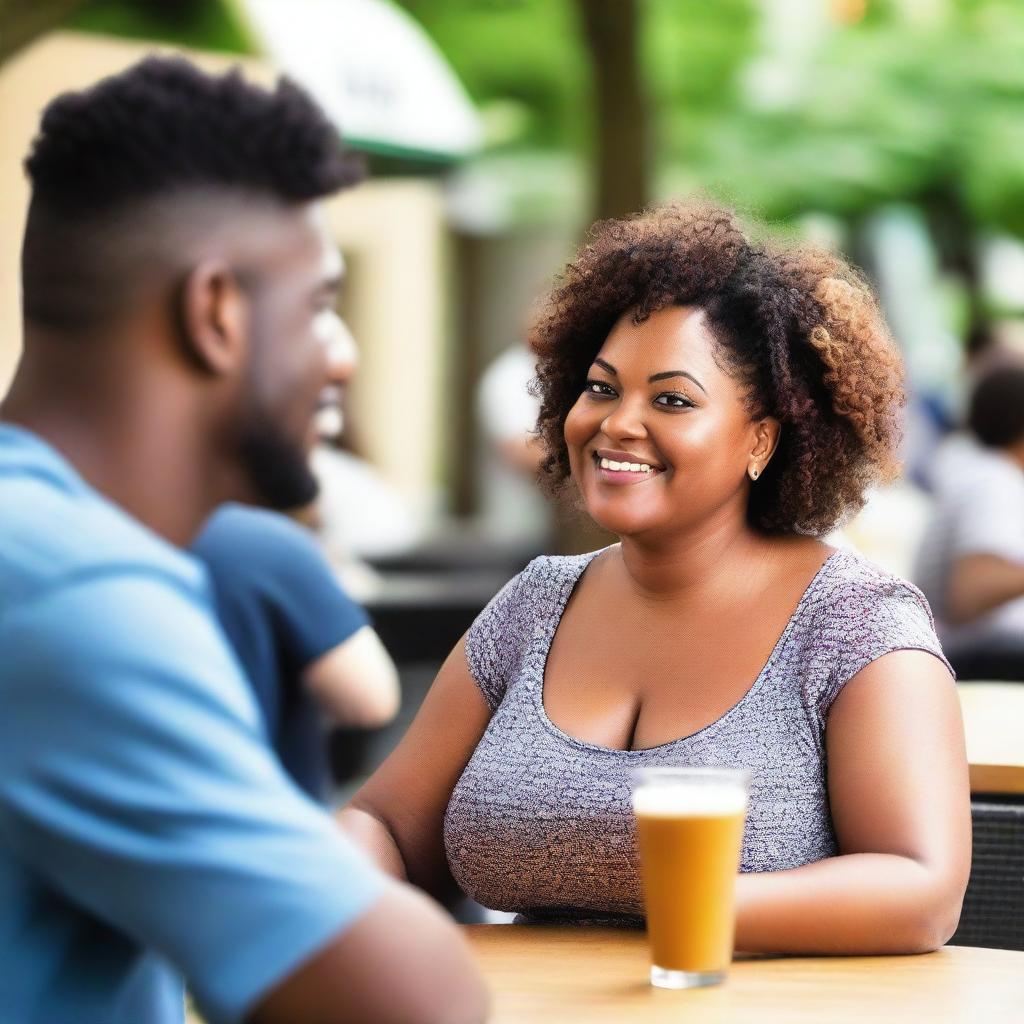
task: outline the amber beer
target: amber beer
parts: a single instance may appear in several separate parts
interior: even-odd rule
[[[734,887],[738,869],[747,802],[748,776],[740,770],[709,769],[642,769],[636,774],[632,803],[636,817],[648,934],[652,956],[651,983],[659,987],[685,988],[722,982],[732,957],[734,933]]]

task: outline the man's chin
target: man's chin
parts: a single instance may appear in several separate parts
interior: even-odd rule
[[[252,434],[243,446],[242,453],[245,471],[251,490],[250,503],[278,511],[287,511],[307,506],[315,500],[319,491],[319,484],[310,467],[308,454],[300,447],[269,432]]]

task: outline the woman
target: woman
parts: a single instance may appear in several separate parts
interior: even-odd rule
[[[585,556],[538,558],[491,602],[449,657],[406,738],[341,816],[383,867],[438,894],[453,880],[483,904],[540,919],[640,916],[642,909],[629,791],[630,770],[641,765],[742,765],[754,776],[737,891],[737,945],[745,950],[817,953],[897,953],[934,949],[955,930],[969,869],[970,829],[968,782],[958,701],[926,604],[917,590],[851,553],[831,549],[818,539],[860,507],[865,486],[894,475],[901,368],[874,301],[860,279],[833,255],[755,248],[729,213],[709,205],[676,205],[598,227],[550,297],[534,331],[547,471],[553,482],[571,481],[591,518],[620,537],[620,543]]]

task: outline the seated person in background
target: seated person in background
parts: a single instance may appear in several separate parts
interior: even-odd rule
[[[192,549],[210,571],[218,616],[256,694],[271,743],[289,775],[314,799],[327,800],[329,784],[324,717],[331,723],[367,729],[382,726],[394,718],[399,706],[398,673],[361,607],[348,597],[313,537],[303,527],[274,512],[229,505],[214,513]]]
[[[540,403],[529,389],[535,374],[536,355],[523,343],[517,343],[506,349],[487,366],[477,386],[475,397],[476,414],[486,445],[480,461],[481,508],[488,534],[502,541],[517,543],[532,553],[550,549],[552,526],[551,508],[538,485],[539,470],[545,454],[535,432]]]
[[[935,612],[944,646],[961,677],[1024,679],[1024,366],[999,365],[983,373],[970,396],[966,432],[951,437],[938,449],[931,478],[935,505],[918,553],[915,576]]]
[[[186,980],[209,1024],[434,1024],[482,1020],[487,998],[463,938],[447,916],[417,893],[382,877],[319,807],[292,785],[268,745],[255,699],[216,621],[207,573],[186,549],[215,508],[231,500],[289,509],[311,501],[316,488],[307,463],[318,399],[328,384],[335,295],[343,271],[317,202],[358,178],[333,126],[300,88],[283,81],[272,92],[249,84],[237,72],[211,78],[181,59],[151,58],[83,92],[64,94],[47,108],[26,165],[32,185],[22,253],[23,351],[12,387],[0,407],[0,889],[0,1016],[5,1024],[182,1024]]]
[[[903,953],[931,950],[948,940],[956,926],[970,867],[971,831],[967,767],[957,694],[921,592],[852,552],[831,549],[818,539],[861,506],[866,486],[895,475],[902,373],[900,361],[871,293],[857,274],[832,254],[754,246],[727,211],[703,204],[679,204],[599,225],[547,301],[533,332],[542,400],[539,424],[552,480],[572,482],[588,514],[620,542],[582,556],[537,558],[496,596],[452,652],[404,740],[339,817],[385,869],[438,893],[454,883],[483,905],[540,920],[638,919],[643,912],[629,786],[634,767],[656,765],[728,765],[749,769],[752,789],[737,890],[737,945],[740,949],[814,954]]]

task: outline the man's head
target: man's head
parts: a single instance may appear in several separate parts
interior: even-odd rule
[[[970,398],[967,421],[970,430],[981,443],[988,447],[999,449],[1024,464],[1024,365],[1007,363],[995,366],[984,374],[975,385]]]
[[[284,80],[272,92],[249,84],[236,72],[214,78],[178,58],[151,58],[85,91],[62,95],[49,105],[25,165],[33,186],[22,255],[26,351],[44,337],[49,360],[60,359],[61,346],[90,347],[100,362],[112,339],[145,333],[151,325],[169,344],[150,347],[153,358],[193,384],[211,446],[239,464],[249,498],[280,508],[304,504],[316,493],[306,460],[320,394],[330,381],[340,325],[333,308],[343,267],[318,215],[317,201],[358,180],[359,170],[322,112],[298,87]]]

